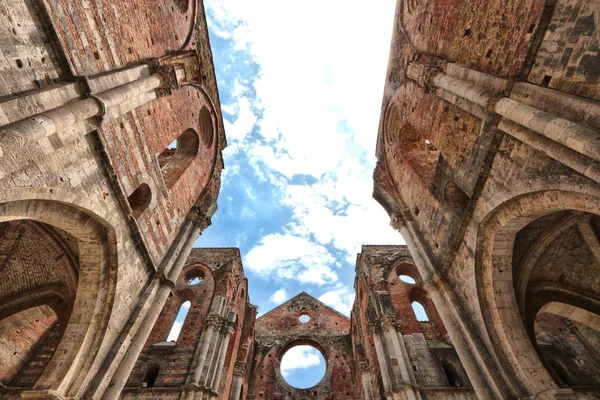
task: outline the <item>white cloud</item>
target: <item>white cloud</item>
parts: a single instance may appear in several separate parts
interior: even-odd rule
[[[224,152],[226,164],[235,164],[235,158],[245,153],[257,179],[271,184],[277,202],[292,210],[292,218],[282,223],[282,233],[265,235],[244,257],[244,267],[261,276],[321,285],[332,289],[319,298],[348,316],[353,300],[353,290],[339,283],[338,273],[353,273],[334,269],[341,264],[332,254],[342,253],[346,262],[353,263],[362,244],[401,244],[401,236],[389,226],[389,219],[382,207],[371,198],[375,147],[396,0],[380,0],[365,6],[362,0],[343,0],[284,2],[277,0],[205,0],[211,31],[222,38],[234,40],[234,50],[243,52],[258,65],[259,70],[253,80],[233,79],[227,83],[236,106],[224,109],[237,119],[226,122],[226,132],[231,148]],[[236,182],[232,177],[239,169],[225,170],[225,182]],[[247,196],[254,202],[260,202],[261,193],[246,191]]]
[[[289,298],[288,294],[284,288],[280,288],[271,296],[269,300],[274,303],[276,304],[280,304],[284,302]]]
[[[335,264],[335,259],[325,247],[312,242],[307,238],[293,235],[269,234],[261,239],[257,245],[248,252],[244,258],[244,267],[263,277],[271,277],[285,279],[294,279],[300,282],[322,285],[328,282],[335,282],[339,279],[337,275],[328,265]]]
[[[349,316],[351,311],[354,300],[355,295],[353,290],[345,286],[342,286],[337,289],[327,292],[320,296],[318,299],[325,304],[333,308],[337,311]]]
[[[250,100],[246,97],[243,96],[239,97],[236,96],[237,101],[234,106],[225,108],[227,112],[236,115],[236,118],[234,122],[230,122],[226,116],[224,120],[224,125],[227,137],[228,140],[233,142],[242,140],[251,133],[253,127],[257,120],[257,117],[251,107]]]
[[[301,345],[292,348],[285,353],[281,361],[281,371],[283,376],[286,377],[294,370],[299,369],[306,369],[321,364],[322,360],[322,356],[317,349],[311,346]]]

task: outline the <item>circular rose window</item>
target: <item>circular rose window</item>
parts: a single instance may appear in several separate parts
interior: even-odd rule
[[[315,347],[308,345],[299,345],[291,348],[285,352],[281,360],[281,373],[286,382],[293,387],[300,389],[304,389],[312,387],[318,384],[325,375],[326,363],[322,353]]]

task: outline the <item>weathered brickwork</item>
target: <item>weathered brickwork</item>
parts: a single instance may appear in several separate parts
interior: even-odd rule
[[[598,2],[594,1],[471,1],[420,2],[400,0],[398,4],[378,135],[374,197],[382,204],[407,243],[423,287],[447,333],[445,343],[452,343],[478,398],[599,398],[600,383],[580,373],[581,381],[571,377],[575,371],[568,358],[595,371],[595,353],[588,354],[580,349],[593,347],[598,333],[600,263],[598,217],[600,154],[596,145],[600,130],[598,94]],[[557,335],[558,325],[550,321],[563,321],[576,329],[563,336]],[[407,340],[407,352],[417,357],[419,340]],[[404,288],[395,284],[388,292],[406,300]],[[425,382],[431,377],[414,370],[416,381]]]
[[[151,5],[127,1],[29,1],[1,3],[0,8],[0,186],[0,329],[3,342],[18,336],[23,339],[5,347],[10,354],[1,377],[2,398],[118,398],[170,293],[175,293],[167,308],[187,294],[170,285],[178,277],[195,238],[207,227],[216,208],[225,140],[203,6],[195,1],[166,1]],[[190,140],[178,140],[169,168],[163,169],[157,157],[186,131]],[[13,321],[28,321],[28,316],[49,308],[51,315],[23,327]],[[181,355],[189,363],[193,355]]]
[[[427,292],[428,288],[423,286],[423,280],[405,246],[363,246],[357,261],[355,286],[357,294],[352,314],[352,336],[355,359],[358,365],[366,366],[356,372],[363,398],[380,398],[388,393],[406,396],[420,396],[425,399],[437,397],[463,399],[475,398],[470,382],[436,309]],[[412,305],[415,301],[422,305],[428,317],[427,321],[419,321]],[[411,277],[415,283],[410,283],[400,279],[400,275]]]
[[[276,400],[291,399],[348,399],[355,398],[357,385],[353,379],[352,368],[354,368],[349,334],[351,322],[344,316],[303,292],[280,306],[257,319],[255,331],[257,350],[255,354],[251,391],[252,397]],[[280,363],[285,352],[296,345],[311,345],[319,350],[325,358],[326,366],[325,377],[315,386],[308,389],[298,389],[286,383],[280,372]],[[300,315],[306,315],[311,319],[304,323],[299,320]]]
[[[158,319],[130,376],[123,395],[127,398],[165,398],[162,396],[200,396],[214,392],[220,394],[221,398],[228,398],[232,386],[236,361],[246,363],[247,350],[243,350],[244,343],[253,338],[252,331],[256,314],[255,308],[249,304],[247,293],[247,282],[244,276],[238,249],[193,249],[176,283],[173,294],[166,303]],[[213,332],[221,317],[214,312],[218,303],[226,304],[228,316],[235,315],[235,319],[229,326],[232,330],[227,344]],[[186,301],[190,302],[189,310],[181,326],[181,331],[175,340],[167,341],[169,333],[176,322],[176,317],[182,304]],[[202,375],[194,372],[199,368],[208,375],[221,377],[218,387],[206,381],[197,381],[196,375],[200,380]],[[206,342],[205,362],[198,362],[197,357],[201,357]],[[151,380],[148,372],[157,367],[158,372]]]

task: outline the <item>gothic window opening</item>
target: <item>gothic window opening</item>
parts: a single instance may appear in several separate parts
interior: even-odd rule
[[[180,307],[178,313],[167,338],[167,341],[172,342],[176,342],[180,334],[191,305],[191,301],[185,301]]]
[[[453,180],[447,183],[445,190],[445,199],[448,204],[456,213],[461,214],[466,210],[469,200],[470,200],[468,196]]]
[[[414,301],[410,304],[412,305],[413,311],[417,319],[417,321],[422,322],[428,322],[429,318],[425,310],[424,306],[420,303],[416,301]]]
[[[399,279],[403,282],[407,284],[413,285],[416,284],[416,280],[410,276],[409,275],[401,274],[400,276],[399,274]]]
[[[153,387],[155,383],[160,370],[160,366],[158,364],[154,364],[150,366],[149,366],[144,376],[142,383],[142,387]]]
[[[196,157],[199,150],[200,139],[197,133],[194,129],[188,129],[182,134],[164,150],[157,157],[163,176],[164,181],[168,188],[172,188]]]
[[[187,285],[191,286],[195,286],[198,285],[203,282],[204,278],[204,277],[201,273],[197,271],[193,271],[186,275],[186,281]]]
[[[455,387],[459,387],[463,386],[461,383],[459,375],[457,370],[453,363],[447,360],[443,360],[441,364],[445,375],[447,379],[450,386]]]
[[[128,198],[128,202],[131,208],[133,217],[137,218],[144,212],[151,202],[152,198],[152,193],[150,187],[146,184],[142,182]]]

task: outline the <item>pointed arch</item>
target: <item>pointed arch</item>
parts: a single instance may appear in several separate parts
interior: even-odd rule
[[[165,183],[168,188],[172,188],[196,157],[199,151],[200,139],[198,134],[195,130],[190,128],[181,134],[178,138],[159,154],[158,160]]]

